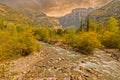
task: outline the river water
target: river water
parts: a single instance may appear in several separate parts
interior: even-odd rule
[[[111,58],[111,53],[106,53],[105,51],[97,49],[94,52],[94,54],[88,55],[84,55],[80,53],[63,49],[59,47],[51,45],[44,43],[42,43],[45,48],[43,51],[45,55],[43,60],[36,63],[35,67],[27,74],[24,77],[25,80],[120,80],[120,62],[115,59],[112,56]]]

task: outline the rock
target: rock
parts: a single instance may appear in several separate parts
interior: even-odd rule
[[[54,65],[53,69],[57,69],[56,65],[55,67]]]
[[[79,66],[80,71],[81,70],[82,70],[86,69],[82,66]]]
[[[63,69],[67,69],[67,66],[64,66]]]
[[[65,60],[65,58],[62,58],[62,60]]]
[[[64,69],[60,68],[60,69],[57,70],[61,72],[64,73]]]
[[[94,71],[90,69],[86,69],[86,71],[92,74],[93,72],[94,74]]]
[[[81,63],[87,63],[85,61],[81,61]]]
[[[118,61],[120,61],[120,53],[112,53],[111,56],[112,57]]]
[[[70,78],[70,80],[83,80],[81,76],[71,75]]]
[[[70,80],[76,80],[75,76],[73,75],[71,75],[70,78]]]
[[[57,60],[61,61],[63,59],[60,58]]]
[[[81,76],[80,77],[79,75],[78,80],[83,80]]]

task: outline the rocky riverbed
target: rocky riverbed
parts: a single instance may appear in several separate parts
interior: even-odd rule
[[[56,46],[50,45],[45,43],[41,43],[43,44],[43,48],[39,53],[35,53],[31,55],[14,61],[8,62],[7,63],[0,66],[0,68],[7,67],[3,73],[4,74],[0,74],[0,80],[120,80],[120,63],[119,58],[120,52],[116,50],[97,50],[97,48],[94,52],[94,54],[88,55],[84,55],[73,51],[69,51]]]

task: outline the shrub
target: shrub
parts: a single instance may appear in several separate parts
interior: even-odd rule
[[[47,28],[35,28],[37,29],[33,29],[34,35],[36,38],[36,39],[47,42],[49,41],[49,29]]]
[[[12,45],[9,43],[11,43],[10,36],[9,32],[0,30],[0,61],[6,59],[10,58],[12,55],[9,53],[7,53],[9,49],[8,50],[8,46]],[[11,55],[11,56],[10,57],[10,55]]]
[[[76,47],[80,49],[80,51],[82,51],[84,53],[90,53],[96,48],[98,48],[102,46],[99,40],[98,41],[98,37],[97,33],[91,32],[85,32],[81,34],[79,34],[77,42]]]
[[[39,47],[40,44],[38,44],[34,37],[31,29],[30,28],[27,30],[18,32],[16,31],[17,29],[15,26],[14,27],[10,29],[10,28],[7,30],[0,30],[0,61],[3,60],[16,58],[22,56],[24,56],[39,50],[40,49],[40,45]]]
[[[106,31],[101,38],[101,41],[103,45],[107,48],[118,49],[120,49],[120,34],[117,32],[112,32]]]
[[[66,39],[65,40],[68,45],[75,46],[77,38],[76,39],[77,35],[74,33],[76,32],[70,32],[66,34],[62,37]]]
[[[56,34],[61,35],[63,34],[63,30],[62,29],[58,29],[56,32]]]
[[[33,33],[31,33],[27,31],[28,32],[21,32],[23,33],[19,34],[18,43],[18,47],[17,48],[20,54],[24,56],[25,55],[27,55],[40,49],[38,48],[40,47],[37,42],[34,38],[32,34]]]

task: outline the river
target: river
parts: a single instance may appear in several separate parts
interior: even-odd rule
[[[105,53],[107,52],[102,50],[96,49],[94,52],[94,54],[88,55],[84,55],[80,53],[63,49],[59,47],[44,43],[42,43],[45,48],[43,51],[45,55],[43,60],[36,63],[33,69],[27,74],[24,77],[25,80],[59,80],[120,80],[120,62],[115,59],[111,56],[111,53]]]

